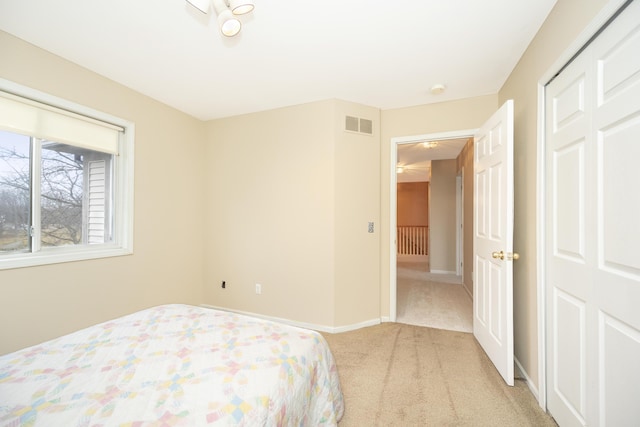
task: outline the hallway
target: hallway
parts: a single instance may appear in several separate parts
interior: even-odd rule
[[[422,262],[405,262],[399,261],[397,265],[397,322],[408,324],[469,333],[473,332],[472,313],[472,300],[461,283],[461,277],[453,275],[433,274],[428,272],[428,263]]]

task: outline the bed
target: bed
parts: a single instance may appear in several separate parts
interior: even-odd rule
[[[0,426],[75,426],[198,426],[221,425],[259,426],[335,426],[342,416],[344,405],[334,358],[323,337],[316,332],[229,312],[193,306],[173,304],[151,308],[107,322],[13,353],[0,356]]]

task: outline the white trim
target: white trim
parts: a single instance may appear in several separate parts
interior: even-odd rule
[[[537,227],[537,246],[536,250],[537,264],[537,300],[538,356],[538,401],[540,407],[546,411],[546,317],[546,293],[544,286],[546,273],[545,254],[545,212],[546,208],[545,201],[545,158],[546,154],[545,145],[545,89],[544,84],[538,83],[538,129],[537,178],[536,182],[537,188],[537,204],[536,209]]]
[[[529,389],[536,399],[539,400],[539,394],[538,389],[534,386],[533,382],[526,371],[521,364],[518,359],[514,356],[514,362],[518,370],[523,375],[525,383],[526,383]]]
[[[355,324],[337,327],[331,327],[323,325],[312,324],[303,322],[294,321],[287,319],[238,310],[207,304],[200,304],[201,307],[240,314],[248,316],[285,324],[292,326],[323,332],[332,333],[338,333],[356,330],[365,327],[377,325],[381,323],[381,319],[373,319]]]
[[[456,255],[456,274],[462,278],[462,282],[464,283],[464,207],[464,165],[461,166],[460,174],[456,176],[456,238],[457,242]]]
[[[459,276],[461,275],[461,268],[460,264],[461,258],[461,222],[462,224],[461,215],[461,176],[456,173],[456,182],[455,186],[456,190],[455,200],[456,204],[455,211],[456,218],[455,221],[455,225],[456,229],[455,234],[456,246],[455,251],[456,255],[455,266],[456,269],[455,274]]]
[[[436,270],[430,270],[430,273],[437,274],[453,275],[456,276],[456,271],[437,270]]]
[[[382,319],[372,319],[370,320],[361,322],[354,324],[337,327],[329,328],[325,331],[332,333],[338,333],[347,332],[367,327],[378,325],[382,323]]]
[[[134,190],[135,187],[134,182],[135,124],[132,122],[126,122],[124,133],[121,136],[119,151],[120,155],[115,158],[116,162],[112,179],[114,183],[113,187],[115,191],[113,218],[122,220],[120,224],[114,224],[115,228],[114,242],[123,248],[123,254],[132,254],[134,246],[134,207],[135,203]]]
[[[397,319],[397,240],[397,174],[396,170],[397,160],[397,148],[398,144],[402,143],[399,138],[391,138],[391,159],[389,171],[390,175],[390,192],[389,196],[390,201],[389,228],[390,237],[389,250],[389,269],[390,273],[389,280],[389,321],[394,323]]]
[[[55,248],[55,252],[49,248],[43,249],[36,253],[29,253],[4,256],[0,263],[0,270],[37,266],[103,258],[130,255],[133,250],[114,245],[104,245],[94,248],[83,245],[78,245],[70,248],[60,247]]]
[[[546,359],[546,299],[545,280],[546,272],[545,259],[546,255],[545,246],[545,203],[546,197],[544,176],[545,172],[545,101],[545,87],[569,62],[603,27],[629,0],[610,0],[600,11],[581,33],[564,51],[552,65],[538,80],[538,108],[537,129],[538,133],[537,142],[537,204],[536,208],[537,222],[537,296],[538,302],[537,306],[538,326],[538,403],[545,411],[547,408]]]
[[[30,211],[31,217],[30,225],[31,247],[26,249],[36,253],[41,251],[41,226],[35,226],[35,224],[41,224],[41,187],[42,181],[41,179],[42,141],[36,138],[32,141],[31,166],[32,182],[30,199],[31,207]]]
[[[564,51],[541,77],[538,82],[544,86],[556,75],[562,70],[577,53],[583,49],[593,36],[597,34],[603,27],[629,0],[609,0],[594,18],[580,34]]]
[[[437,140],[455,139],[469,137],[473,137],[478,129],[463,130],[435,133],[391,138],[390,151],[391,149],[389,170],[390,182],[389,197],[390,201],[389,230],[390,245],[389,268],[389,300],[390,305],[389,310],[389,321],[395,322],[397,317],[396,307],[397,301],[397,270],[396,266],[397,260],[396,236],[397,220],[397,178],[396,174],[397,154],[397,149],[398,145]]]

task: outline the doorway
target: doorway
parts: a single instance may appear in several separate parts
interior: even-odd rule
[[[391,191],[391,226],[392,234],[390,303],[391,320],[406,323],[472,333],[472,285],[469,279],[470,290],[463,285],[464,236],[463,219],[465,215],[473,216],[470,212],[466,213],[463,189],[463,170],[456,160],[475,131],[462,131],[392,139],[392,162],[396,173],[392,174]],[[427,233],[427,256],[405,255],[408,240],[411,247],[412,238],[407,238],[403,230],[420,224],[408,224],[406,216],[399,211],[403,196],[398,194],[407,183],[421,182],[429,185]],[[433,188],[431,179],[435,174],[437,178]],[[466,202],[472,208],[472,198]],[[468,190],[472,191],[473,186],[468,184]]]

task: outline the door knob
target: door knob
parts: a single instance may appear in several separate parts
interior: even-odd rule
[[[505,254],[504,251],[498,251],[500,252],[495,251],[497,252],[492,252],[492,258],[497,259],[504,260],[506,255],[507,260],[518,260],[520,256],[518,253],[507,253]]]

